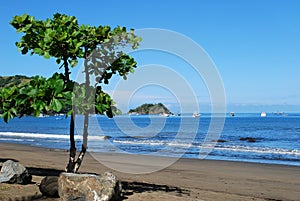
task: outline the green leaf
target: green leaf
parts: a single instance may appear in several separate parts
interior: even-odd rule
[[[62,95],[65,99],[71,99],[72,97],[72,92],[70,91],[66,91],[68,92],[63,92]]]
[[[25,21],[28,16],[27,14],[23,14],[21,17],[22,21]]]
[[[10,118],[9,112],[4,112],[2,115],[2,117],[6,123],[8,123]]]
[[[134,68],[130,68],[129,72],[130,70],[130,73],[134,73]]]
[[[48,43],[52,41],[52,38],[47,35],[46,37],[45,35],[44,42],[47,43]]]
[[[28,96],[33,97],[37,95],[38,91],[38,89],[36,88],[31,88],[31,89],[27,94]]]
[[[39,48],[34,48],[34,52],[37,54],[42,55],[43,54],[43,50]]]
[[[67,112],[67,116],[72,115],[73,111],[74,110],[70,110]]]
[[[42,111],[45,107],[45,102],[41,101],[42,100],[37,100],[35,104],[35,108],[33,109],[40,111]]]
[[[60,79],[59,79],[55,81],[55,86],[53,86],[55,91],[55,93],[59,93],[63,90],[64,86],[64,81]]]
[[[62,108],[62,104],[58,99],[54,98],[53,98],[50,105],[51,105],[52,109],[56,112],[59,112]]]
[[[101,105],[95,105],[96,111],[97,112],[101,114],[103,113],[103,111]]]
[[[83,44],[83,42],[79,42],[75,45],[75,49],[78,50],[80,46],[81,47]]]
[[[44,58],[46,59],[50,59],[50,55],[49,52],[45,51],[47,52],[44,52]]]
[[[15,116],[17,115],[17,110],[15,108],[11,108],[10,110],[12,115]]]

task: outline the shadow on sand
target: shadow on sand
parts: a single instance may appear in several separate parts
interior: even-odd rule
[[[65,171],[55,169],[45,168],[28,167],[27,169],[30,174],[36,176],[40,176],[44,177],[49,176],[59,176],[60,174],[61,173]]]
[[[19,161],[14,159],[8,158],[0,158],[0,163],[3,163],[7,161],[7,160],[11,160],[15,162],[17,162]]]
[[[183,194],[188,195],[190,195],[190,191],[176,187],[172,186],[164,185],[160,185],[148,183],[140,182],[132,182],[122,181],[123,197],[122,199],[124,200],[128,198],[128,196],[132,195],[136,193],[153,192],[166,192],[173,193],[177,196],[182,196]]]

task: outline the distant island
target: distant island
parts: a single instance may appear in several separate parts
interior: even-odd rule
[[[164,105],[162,103],[152,104],[146,103],[134,109],[130,109],[128,112],[128,114],[140,114],[144,115],[149,114],[172,114],[168,108]]]

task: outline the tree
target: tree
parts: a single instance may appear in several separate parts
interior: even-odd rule
[[[4,112],[2,116],[7,123],[10,118],[17,116],[21,117],[25,114],[35,114],[36,116],[42,111],[47,111],[52,110],[59,112],[63,107],[67,105],[72,107],[68,113],[71,117],[70,124],[70,156],[66,171],[71,172],[77,172],[83,159],[87,147],[88,125],[88,118],[90,113],[94,112],[107,115],[112,118],[112,112],[111,107],[113,102],[109,95],[103,92],[100,84],[108,84],[113,74],[117,74],[126,79],[129,72],[133,72],[137,65],[134,59],[129,55],[125,54],[121,49],[125,47],[136,49],[141,39],[135,35],[132,29],[128,32],[125,27],[117,27],[113,29],[108,26],[101,26],[79,25],[76,17],[57,13],[53,17],[53,19],[37,20],[32,16],[25,14],[21,16],[15,16],[10,23],[18,32],[24,33],[21,39],[16,45],[22,54],[39,55],[47,59],[52,57],[56,59],[57,64],[61,64],[60,68],[64,67],[64,73],[59,74],[55,74],[48,80],[44,78],[36,77],[34,82],[29,83],[20,88],[16,87],[1,90],[0,96],[4,104],[0,105]],[[81,151],[76,161],[76,150],[74,136],[74,131],[75,125],[74,118],[77,113],[84,114],[84,131]],[[85,83],[76,83],[70,79],[70,68],[77,65],[79,59],[84,59],[84,65]],[[33,94],[38,94],[32,99],[30,98]],[[29,109],[24,110],[25,106]],[[25,100],[22,96],[26,96]]]

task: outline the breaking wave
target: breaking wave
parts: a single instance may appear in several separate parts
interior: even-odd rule
[[[27,142],[28,140],[27,138],[47,139],[60,139],[67,140],[70,138],[69,135],[59,134],[51,134],[33,133],[25,133],[7,132],[0,132],[0,137],[2,137],[2,139],[7,139],[15,141],[20,141],[22,137],[23,138],[26,138]],[[109,138],[109,136],[95,136],[92,135],[88,136],[89,141],[90,140],[97,141],[101,141],[105,140]],[[82,136],[80,135],[76,135],[74,136],[75,140],[81,140],[82,138]]]

